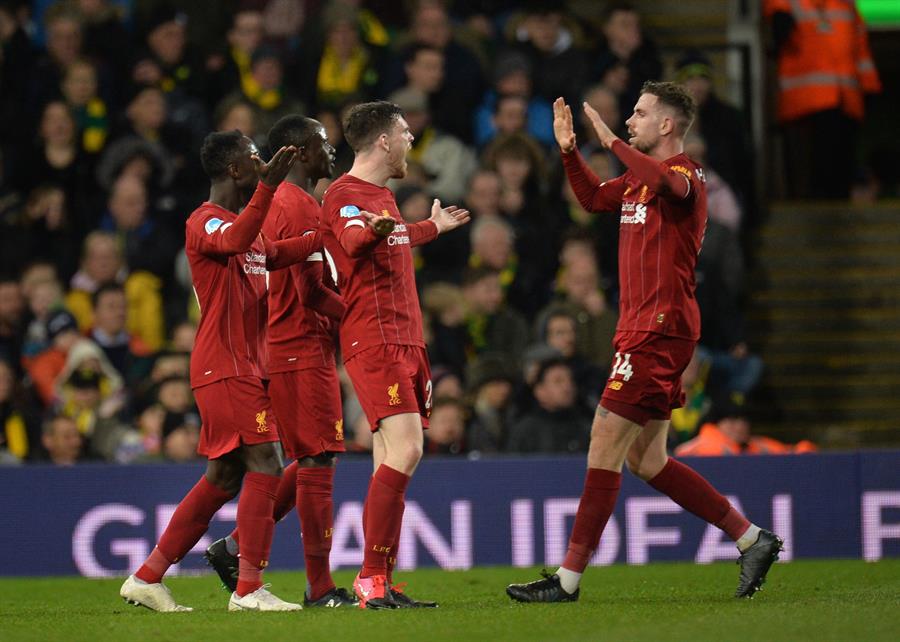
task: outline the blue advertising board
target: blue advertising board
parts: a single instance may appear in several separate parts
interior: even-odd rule
[[[7,524],[0,531],[0,575],[81,575],[93,577],[124,575],[134,570],[151,550],[179,501],[204,471],[201,465],[157,465],[135,466],[86,465],[69,468],[38,466],[0,469],[0,512]],[[487,459],[425,459],[409,487],[397,566],[406,570],[426,565],[461,570],[479,565],[554,566],[562,561],[583,482],[585,465],[583,456]],[[900,556],[900,451],[694,459],[688,460],[755,523],[775,530],[787,540],[782,560],[802,558],[861,558],[869,560]],[[735,546],[722,532],[693,516],[626,472],[616,509],[592,561],[596,565],[681,560],[703,563],[736,558]],[[362,504],[371,469],[370,461],[345,457],[339,464],[335,480],[335,519],[331,560],[334,568],[358,566],[362,559]],[[269,564],[272,569],[302,568],[303,561],[297,516],[291,512],[277,527]],[[235,526],[236,500],[219,510],[207,534],[174,570],[177,574],[206,571],[201,553],[211,541],[228,533]]]

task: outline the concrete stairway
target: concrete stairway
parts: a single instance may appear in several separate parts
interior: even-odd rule
[[[754,406],[759,431],[792,440],[808,437],[828,447],[900,444],[900,203],[861,209],[834,205],[777,205],[758,235],[757,265],[751,275],[748,320],[751,346],[762,355],[768,368]]]

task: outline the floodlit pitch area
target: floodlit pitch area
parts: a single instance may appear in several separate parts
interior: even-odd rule
[[[587,569],[580,602],[574,604],[524,605],[513,603],[503,593],[506,583],[536,578],[536,570],[488,567],[464,572],[425,570],[401,574],[397,579],[410,581],[410,594],[441,601],[440,609],[385,612],[307,610],[291,614],[227,613],[227,596],[213,576],[167,579],[178,602],[196,608],[192,614],[159,614],[125,604],[117,595],[121,580],[92,580],[72,578],[0,579],[0,637],[4,640],[237,640],[357,640],[365,642],[415,640],[434,642],[446,640],[653,640],[790,640],[841,641],[896,640],[900,624],[900,559],[872,563],[857,561],[802,561],[774,566],[765,590],[751,601],[732,599],[738,570],[736,565],[653,564],[639,567],[619,566]],[[299,600],[306,583],[303,573],[273,572],[266,576],[276,594],[286,599]],[[352,571],[339,571],[334,578],[342,585],[350,587]]]

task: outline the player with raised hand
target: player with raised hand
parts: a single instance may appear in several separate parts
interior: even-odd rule
[[[411,599],[392,583],[392,571],[396,558],[407,486],[423,452],[423,432],[432,408],[432,387],[426,351],[411,248],[432,241],[440,234],[469,222],[469,211],[434,202],[430,219],[414,224],[403,223],[392,192],[385,186],[389,179],[406,176],[408,155],[413,137],[399,107],[382,101],[357,105],[350,110],[344,122],[345,137],[355,152],[353,167],[329,187],[323,202],[323,239],[326,249],[334,256],[346,309],[340,330],[341,349],[346,368],[373,433],[374,472],[368,491],[363,515],[365,542],[363,565],[353,584],[361,608],[389,608],[437,606]]]
[[[586,479],[565,558],[557,572],[526,584],[513,584],[507,587],[508,596],[521,602],[561,602],[578,600],[580,579],[597,546],[617,499],[623,466],[687,510],[723,530],[738,544],[741,568],[736,597],[751,597],[760,587],[783,545],[780,537],[749,522],[730,502],[690,467],[667,456],[666,443],[671,410],[685,403],[679,379],[690,360],[700,333],[700,316],[695,297],[695,267],[706,224],[706,191],[702,169],[683,153],[683,141],[695,115],[695,104],[682,88],[672,83],[647,82],[628,121],[629,144],[621,141],[586,102],[583,107],[601,143],[615,154],[628,170],[621,176],[603,183],[591,172],[577,149],[571,110],[560,97],[554,103],[554,130],[568,178],[583,208],[593,212],[620,212],[619,270],[620,278],[620,315],[614,342],[615,360],[593,422]]]
[[[324,250],[310,255],[306,261],[269,274],[268,352],[269,392],[286,454],[294,460],[284,471],[276,498],[273,518],[277,524],[295,505],[300,519],[307,580],[304,606],[338,607],[358,604],[354,596],[345,589],[336,587],[328,567],[333,527],[333,482],[337,453],[345,452],[340,387],[335,360],[335,333],[345,308],[342,299],[330,286],[336,286],[332,260]],[[269,145],[297,148],[297,160],[278,188],[262,230],[269,239],[285,239],[318,231],[322,209],[313,194],[319,180],[334,175],[334,151],[320,122],[297,114],[282,117],[268,133]],[[234,591],[237,579],[240,532],[236,528],[231,535],[210,545],[205,555],[226,585]]]
[[[164,612],[191,610],[177,604],[161,580],[169,567],[183,558],[204,534],[214,513],[241,490],[237,516],[238,527],[245,536],[241,539],[239,578],[228,603],[228,610],[290,611],[302,606],[281,600],[266,589],[260,578],[268,560],[273,530],[273,503],[281,472],[277,430],[263,381],[267,377],[265,367],[267,302],[266,273],[304,260],[322,247],[319,234],[272,242],[260,233],[276,189],[293,165],[298,151],[293,147],[280,148],[268,164],[262,162],[252,141],[237,131],[208,134],[200,151],[203,167],[211,181],[210,197],[187,218],[185,246],[201,316],[191,360],[190,380],[203,422],[198,452],[208,457],[207,470],[177,508],[151,555],[123,584],[119,594],[129,602]]]

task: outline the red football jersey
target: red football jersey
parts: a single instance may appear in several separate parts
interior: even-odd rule
[[[185,248],[191,271],[193,286],[200,308],[201,316],[191,360],[191,387],[196,388],[228,377],[243,376],[266,377],[266,325],[267,319],[266,254],[262,236],[257,233],[248,252],[233,253],[228,235],[239,215],[206,201],[190,215],[186,223]],[[253,207],[253,216],[269,207],[274,191],[260,184],[243,216]]]
[[[388,189],[345,174],[330,186],[324,197],[322,235],[325,248],[334,258],[338,274],[338,284],[346,306],[340,330],[341,349],[345,360],[362,350],[375,345],[390,344],[425,346],[422,328],[422,318],[416,289],[410,230],[401,217],[392,192]],[[367,225],[359,215],[360,210],[392,216],[397,222],[395,229],[388,237],[381,239],[358,256],[349,256],[339,241],[345,230],[358,226],[363,228]]]
[[[333,322],[326,316],[305,305],[300,294],[303,280],[312,276],[301,270],[301,264],[295,264],[286,269],[273,271],[269,273],[268,368],[270,373],[286,372],[310,367],[333,365],[335,348],[332,334]],[[277,190],[268,215],[263,225],[263,234],[270,239],[277,240],[300,236],[319,228],[321,208],[316,200],[300,187],[284,181]],[[306,261],[324,261],[323,252],[315,252]],[[325,265],[325,278],[331,279],[330,267]]]
[[[700,315],[695,296],[695,268],[707,222],[707,203],[705,183],[702,168],[682,153],[663,161],[663,165],[687,178],[691,184],[688,194],[684,199],[660,197],[639,180],[629,168],[622,176],[603,183],[593,194],[591,209],[598,212],[620,211],[619,257],[620,307],[617,331],[652,332],[673,337],[696,340],[700,337]],[[573,155],[564,155],[565,166],[571,181],[582,177],[572,175],[583,170],[583,161],[576,160]]]

